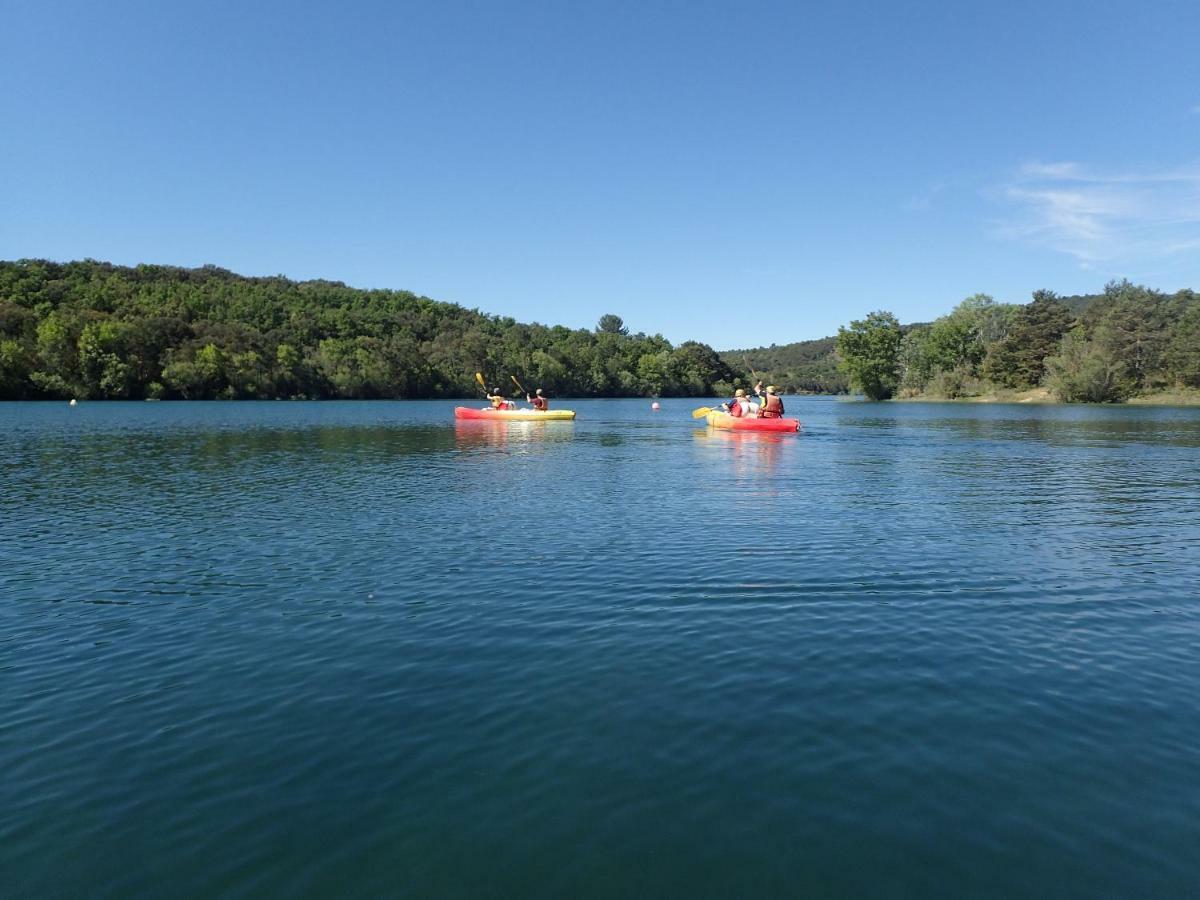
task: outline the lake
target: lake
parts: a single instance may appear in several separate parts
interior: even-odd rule
[[[0,404],[0,878],[5,896],[259,895],[467,897],[738,897],[1184,896],[1200,888],[1200,409],[860,403],[786,397],[805,425],[798,436],[714,432],[689,417],[698,400],[574,401],[575,423],[455,423],[450,402]]]

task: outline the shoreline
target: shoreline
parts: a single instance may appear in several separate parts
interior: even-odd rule
[[[1103,405],[1108,406],[1132,406],[1191,407],[1200,406],[1200,389],[1178,389],[1153,392],[1134,396],[1118,403],[1102,403],[1070,402],[1054,399],[1048,389],[1037,388],[1024,391],[998,391],[977,396],[952,398],[932,395],[918,395],[907,397],[895,397],[889,402],[912,403],[964,403],[987,404],[1017,404],[1071,406]]]

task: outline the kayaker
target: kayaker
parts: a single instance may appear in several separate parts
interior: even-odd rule
[[[782,418],[785,412],[782,400],[777,393],[778,389],[775,385],[767,385],[764,395],[762,383],[760,380],[754,388],[760,399],[758,417],[765,418]]]
[[[542,388],[537,388],[533,397],[527,393],[527,402],[531,403],[534,410],[545,412],[548,411],[548,400],[544,397]]]
[[[733,398],[729,402],[722,403],[722,407],[730,416],[737,417],[743,417],[749,414],[751,410],[751,404],[747,397],[744,389],[739,388],[735,390]]]
[[[506,409],[515,406],[501,394],[500,388],[494,387],[491,392],[485,396],[491,403],[491,409]]]

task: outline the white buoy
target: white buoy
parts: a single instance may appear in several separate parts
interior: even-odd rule
[[[660,404],[656,401],[652,403],[651,408],[652,410],[657,411],[660,409]]]
[[[73,407],[77,405],[77,400],[73,397],[69,402],[69,406]]]

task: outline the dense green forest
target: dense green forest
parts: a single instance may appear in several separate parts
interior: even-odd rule
[[[709,396],[745,379],[706,345],[689,341],[674,347],[660,335],[630,334],[618,315],[604,315],[594,330],[527,324],[400,291],[354,289],[337,282],[245,277],[211,266],[195,269],[145,265],[129,268],[89,260],[62,264],[40,260],[0,262],[0,399],[285,398],[408,398],[480,396],[474,373],[481,370],[492,383],[515,393],[509,375],[559,396]]]
[[[1141,394],[1200,387],[1200,295],[1186,289],[1170,295],[1124,281],[1108,283],[1102,295],[1060,298],[1050,291],[1037,291],[1028,305],[1002,304],[983,294],[968,297],[951,312],[930,324],[904,329],[890,312],[878,311],[839,330],[836,345],[837,355],[853,387],[872,399],[922,396],[955,399],[1042,388],[1060,401],[1119,402]]]
[[[475,371],[510,392],[510,374],[559,396],[713,396],[753,382],[754,375],[781,385],[785,392],[842,393],[856,389],[875,399],[914,397],[964,398],[1042,387],[1063,401],[1115,401],[1170,388],[1200,388],[1200,296],[1189,290],[1168,295],[1124,281],[1107,284],[1103,294],[1062,297],[1042,290],[1026,305],[998,303],[986,295],[974,295],[933,323],[901,325],[891,313],[876,312],[839,330],[837,337],[721,353],[692,340],[675,347],[660,335],[630,334],[619,315],[604,315],[593,330],[523,323],[400,291],[354,289],[337,282],[245,277],[211,266],[194,269],[144,265],[128,268],[90,260],[69,263],[23,260],[0,263],[0,399],[285,398],[407,398],[479,396]]]

